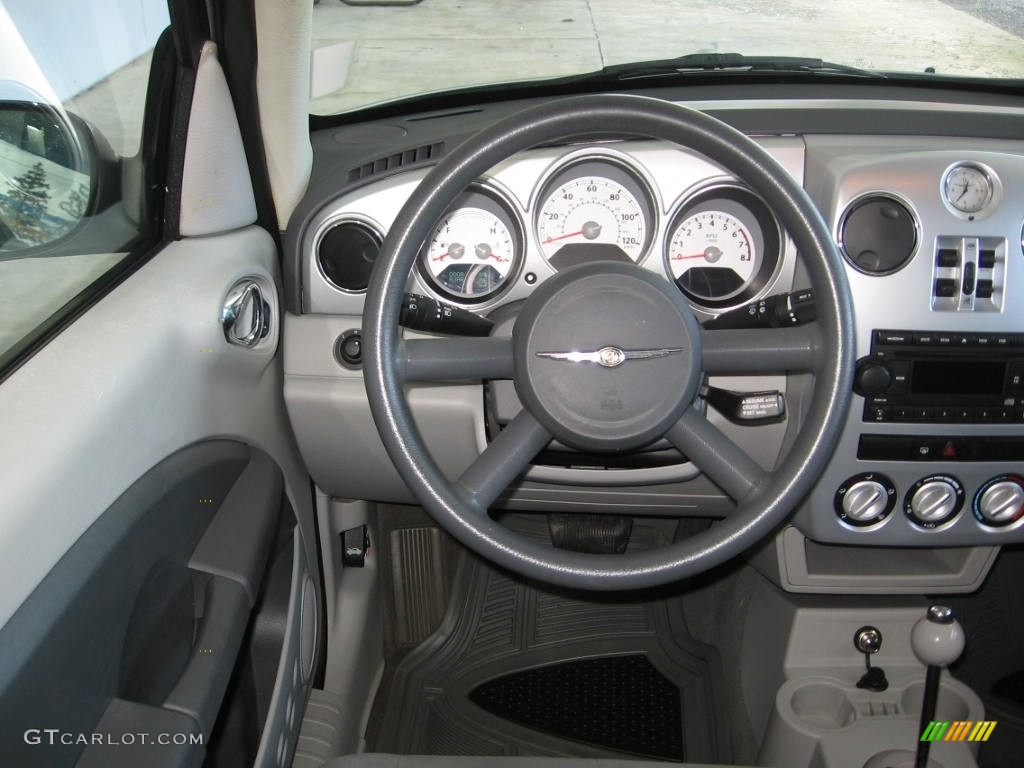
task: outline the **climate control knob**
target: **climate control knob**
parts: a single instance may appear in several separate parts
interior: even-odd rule
[[[980,488],[974,499],[974,515],[982,524],[998,527],[1007,526],[1021,519],[1024,514],[1024,478],[1014,475],[1002,475],[991,479]]]
[[[886,519],[895,505],[897,493],[895,487],[887,477],[878,473],[864,473],[850,478],[837,490],[834,501],[835,512],[843,522],[856,527],[864,527],[874,525]]]
[[[949,475],[932,475],[917,482],[908,492],[904,506],[905,514],[918,526],[929,529],[935,528],[954,518],[962,507],[964,496],[963,486],[956,478]]]

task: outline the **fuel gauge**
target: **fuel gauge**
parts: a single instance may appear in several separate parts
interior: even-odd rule
[[[500,292],[509,282],[519,265],[522,239],[513,217],[495,198],[475,190],[460,198],[456,206],[448,211],[437,224],[420,255],[419,264],[420,272],[433,289],[442,295],[466,303],[480,303]]]

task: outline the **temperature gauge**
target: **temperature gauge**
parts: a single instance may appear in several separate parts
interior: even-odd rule
[[[435,227],[419,258],[420,271],[430,285],[440,294],[467,303],[478,303],[492,297],[506,286],[518,267],[521,239],[510,215],[491,198],[475,191],[462,205],[449,211]]]

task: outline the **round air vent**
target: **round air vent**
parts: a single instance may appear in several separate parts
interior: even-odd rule
[[[374,264],[380,249],[382,239],[376,231],[368,225],[359,221],[349,220],[342,220],[325,231],[319,239],[316,256],[319,267],[325,278],[336,287],[346,292],[361,292],[366,290]]]
[[[914,255],[917,245],[917,226],[913,215],[902,202],[887,196],[876,195],[859,199],[847,209],[843,216],[839,232],[843,255],[859,271],[874,275],[889,274],[902,268]]]

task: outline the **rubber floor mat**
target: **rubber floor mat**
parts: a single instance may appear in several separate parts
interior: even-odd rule
[[[637,755],[670,760],[683,760],[680,690],[653,666],[645,655],[632,654],[569,661],[510,674],[483,684],[470,693],[470,700],[491,713],[553,735]]]
[[[687,635],[679,598],[670,594],[600,595],[555,590],[500,571],[472,556],[462,556],[452,598],[439,630],[404,658],[395,673],[378,734],[368,736],[373,751],[402,754],[495,755],[618,757],[625,755],[693,762],[730,763],[727,726],[719,720],[720,662],[716,651]]]

